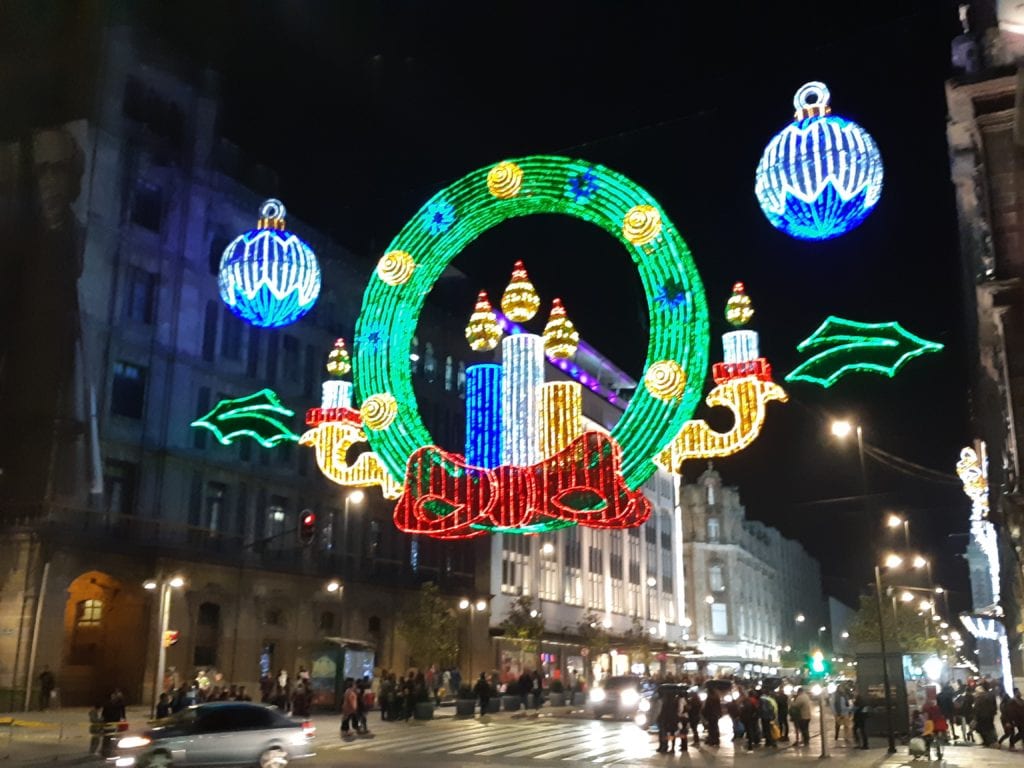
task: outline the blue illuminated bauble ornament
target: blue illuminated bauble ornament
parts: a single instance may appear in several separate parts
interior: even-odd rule
[[[763,212],[774,227],[797,239],[824,240],[839,236],[857,227],[877,204],[882,191],[883,167],[878,148],[871,136],[857,123],[830,114],[828,88],[821,82],[811,82],[802,86],[794,95],[795,121],[773,137],[765,149],[756,171],[755,192]]]
[[[243,320],[259,327],[279,327],[293,323],[307,313],[317,301],[321,285],[321,271],[313,250],[299,237],[285,230],[285,207],[279,200],[269,199],[262,204],[257,228],[240,235],[227,246],[221,260],[218,279],[221,298],[232,312]]]

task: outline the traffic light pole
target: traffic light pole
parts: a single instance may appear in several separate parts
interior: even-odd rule
[[[887,718],[888,754],[896,753],[894,732],[893,707],[888,670],[888,664],[886,651],[882,602],[882,590],[880,569],[876,562],[875,569],[876,593],[876,601],[879,624],[879,635],[883,676],[884,696]]]
[[[158,639],[159,647],[151,717],[156,718],[156,710],[163,687],[166,663],[166,649],[165,640],[169,625],[169,618],[171,589],[166,579],[161,579],[160,586],[160,629]]]

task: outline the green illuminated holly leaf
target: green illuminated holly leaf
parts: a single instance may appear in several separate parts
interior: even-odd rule
[[[800,343],[797,348],[800,352],[809,351],[815,353],[785,377],[786,381],[804,381],[828,388],[846,374],[856,372],[877,373],[892,377],[910,360],[922,354],[943,350],[942,344],[925,340],[907,331],[897,322],[868,324],[830,316],[812,335]]]
[[[220,401],[208,414],[190,423],[192,427],[209,429],[222,444],[229,445],[239,438],[246,437],[252,438],[263,447],[269,448],[286,441],[298,442],[299,436],[291,430],[289,424],[295,413],[282,405],[276,393],[268,388],[248,396]]]
[[[424,501],[422,505],[425,510],[436,517],[443,517],[451,514],[459,509],[460,505],[453,504],[443,499],[437,498],[432,498]]]

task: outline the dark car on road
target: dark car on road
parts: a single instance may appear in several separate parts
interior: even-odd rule
[[[126,735],[118,740],[114,756],[108,758],[108,764],[117,768],[166,768],[170,766],[229,765],[259,766],[263,768],[284,768],[293,760],[313,756],[312,741],[315,730],[312,723],[292,720],[275,708],[260,704],[237,702],[214,702],[188,707],[143,733]]]
[[[600,684],[590,690],[589,703],[593,716],[598,719],[607,715],[617,718],[627,718],[634,719],[638,714],[647,712],[651,704],[650,699],[645,696],[645,686],[638,676],[612,676],[602,680]]]

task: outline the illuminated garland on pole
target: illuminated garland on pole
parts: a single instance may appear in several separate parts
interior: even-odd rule
[[[656,468],[651,459],[669,442],[697,407],[707,364],[707,309],[699,276],[687,247],[666,215],[646,191],[621,175],[589,162],[536,155],[477,170],[437,193],[386,248],[389,270],[380,266],[368,286],[357,323],[354,350],[356,400],[362,401],[369,442],[392,475],[406,477],[406,491],[394,513],[401,528],[447,537],[474,535],[482,529],[527,529],[534,525],[561,525],[567,520],[597,527],[639,524],[650,510],[638,489]],[[647,299],[651,327],[645,369],[659,363],[674,363],[693,386],[666,400],[640,389],[609,437],[598,438],[586,433],[568,446],[566,460],[558,464],[538,463],[489,469],[467,466],[463,457],[439,451],[421,420],[412,386],[408,353],[425,297],[450,262],[479,235],[509,218],[553,212],[592,222],[621,242],[637,266]],[[533,488],[544,502],[538,515],[523,505]],[[560,491],[556,481],[569,483],[575,472],[579,482],[598,483],[572,492],[570,484]],[[373,400],[375,413],[388,416],[372,423],[365,408]],[[434,492],[469,494],[452,503]],[[515,307],[528,313],[523,297],[518,285]],[[468,487],[455,479],[477,477],[476,484]],[[484,499],[485,486],[497,490],[488,499]],[[540,449],[534,428],[534,452]]]

